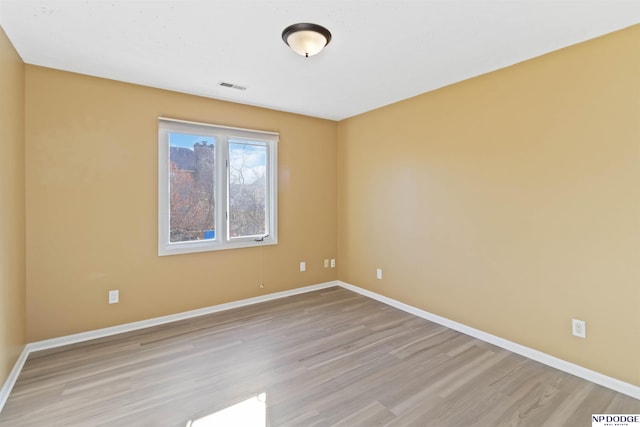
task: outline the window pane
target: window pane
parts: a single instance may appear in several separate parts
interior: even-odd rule
[[[262,236],[268,233],[266,225],[266,207],[265,203],[267,192],[267,147],[264,143],[233,140],[229,140],[229,181],[228,185],[229,201],[229,238],[235,238],[253,236]]]
[[[215,138],[208,136],[202,136],[179,133],[169,133],[170,185],[170,242],[177,242],[194,241],[215,238]]]

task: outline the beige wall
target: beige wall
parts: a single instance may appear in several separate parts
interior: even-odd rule
[[[640,25],[340,122],[338,128],[338,237],[339,279],[351,283],[636,385],[640,385],[640,144]],[[571,318],[584,319],[587,324],[587,340],[571,337]],[[383,280],[375,280],[375,268],[383,268]]]
[[[0,255],[0,385],[4,382],[26,343],[25,332],[25,296],[26,292],[25,273],[25,191],[24,104],[24,64],[0,27]]]
[[[27,306],[27,337],[30,342],[115,325],[324,282],[336,279],[336,269],[324,269],[322,259],[336,257],[336,122],[224,102],[27,65],[26,70],[26,176],[28,285]],[[264,248],[264,289],[259,289],[259,248],[159,257],[157,253],[157,119],[159,115],[183,119],[249,128],[279,131],[279,245]],[[108,289],[120,289],[120,304],[107,305]],[[300,274],[298,263],[304,259],[308,270]]]

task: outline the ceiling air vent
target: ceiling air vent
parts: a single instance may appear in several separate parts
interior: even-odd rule
[[[224,82],[222,81],[218,83],[218,85],[223,87],[237,89],[237,90],[241,90],[243,91],[247,89],[245,86],[242,86],[227,82]]]

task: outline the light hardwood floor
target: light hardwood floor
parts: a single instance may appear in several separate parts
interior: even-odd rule
[[[538,363],[341,288],[331,288],[161,326],[31,354],[0,416],[0,426],[180,426],[262,394],[266,405],[262,426],[517,426],[591,426],[591,413],[640,413],[640,401]],[[249,427],[238,421],[232,425]]]

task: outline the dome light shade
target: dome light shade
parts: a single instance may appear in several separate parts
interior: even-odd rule
[[[298,23],[287,27],[282,33],[282,40],[297,53],[306,57],[312,56],[320,52],[331,40],[331,33],[325,28],[319,25],[310,23]]]

